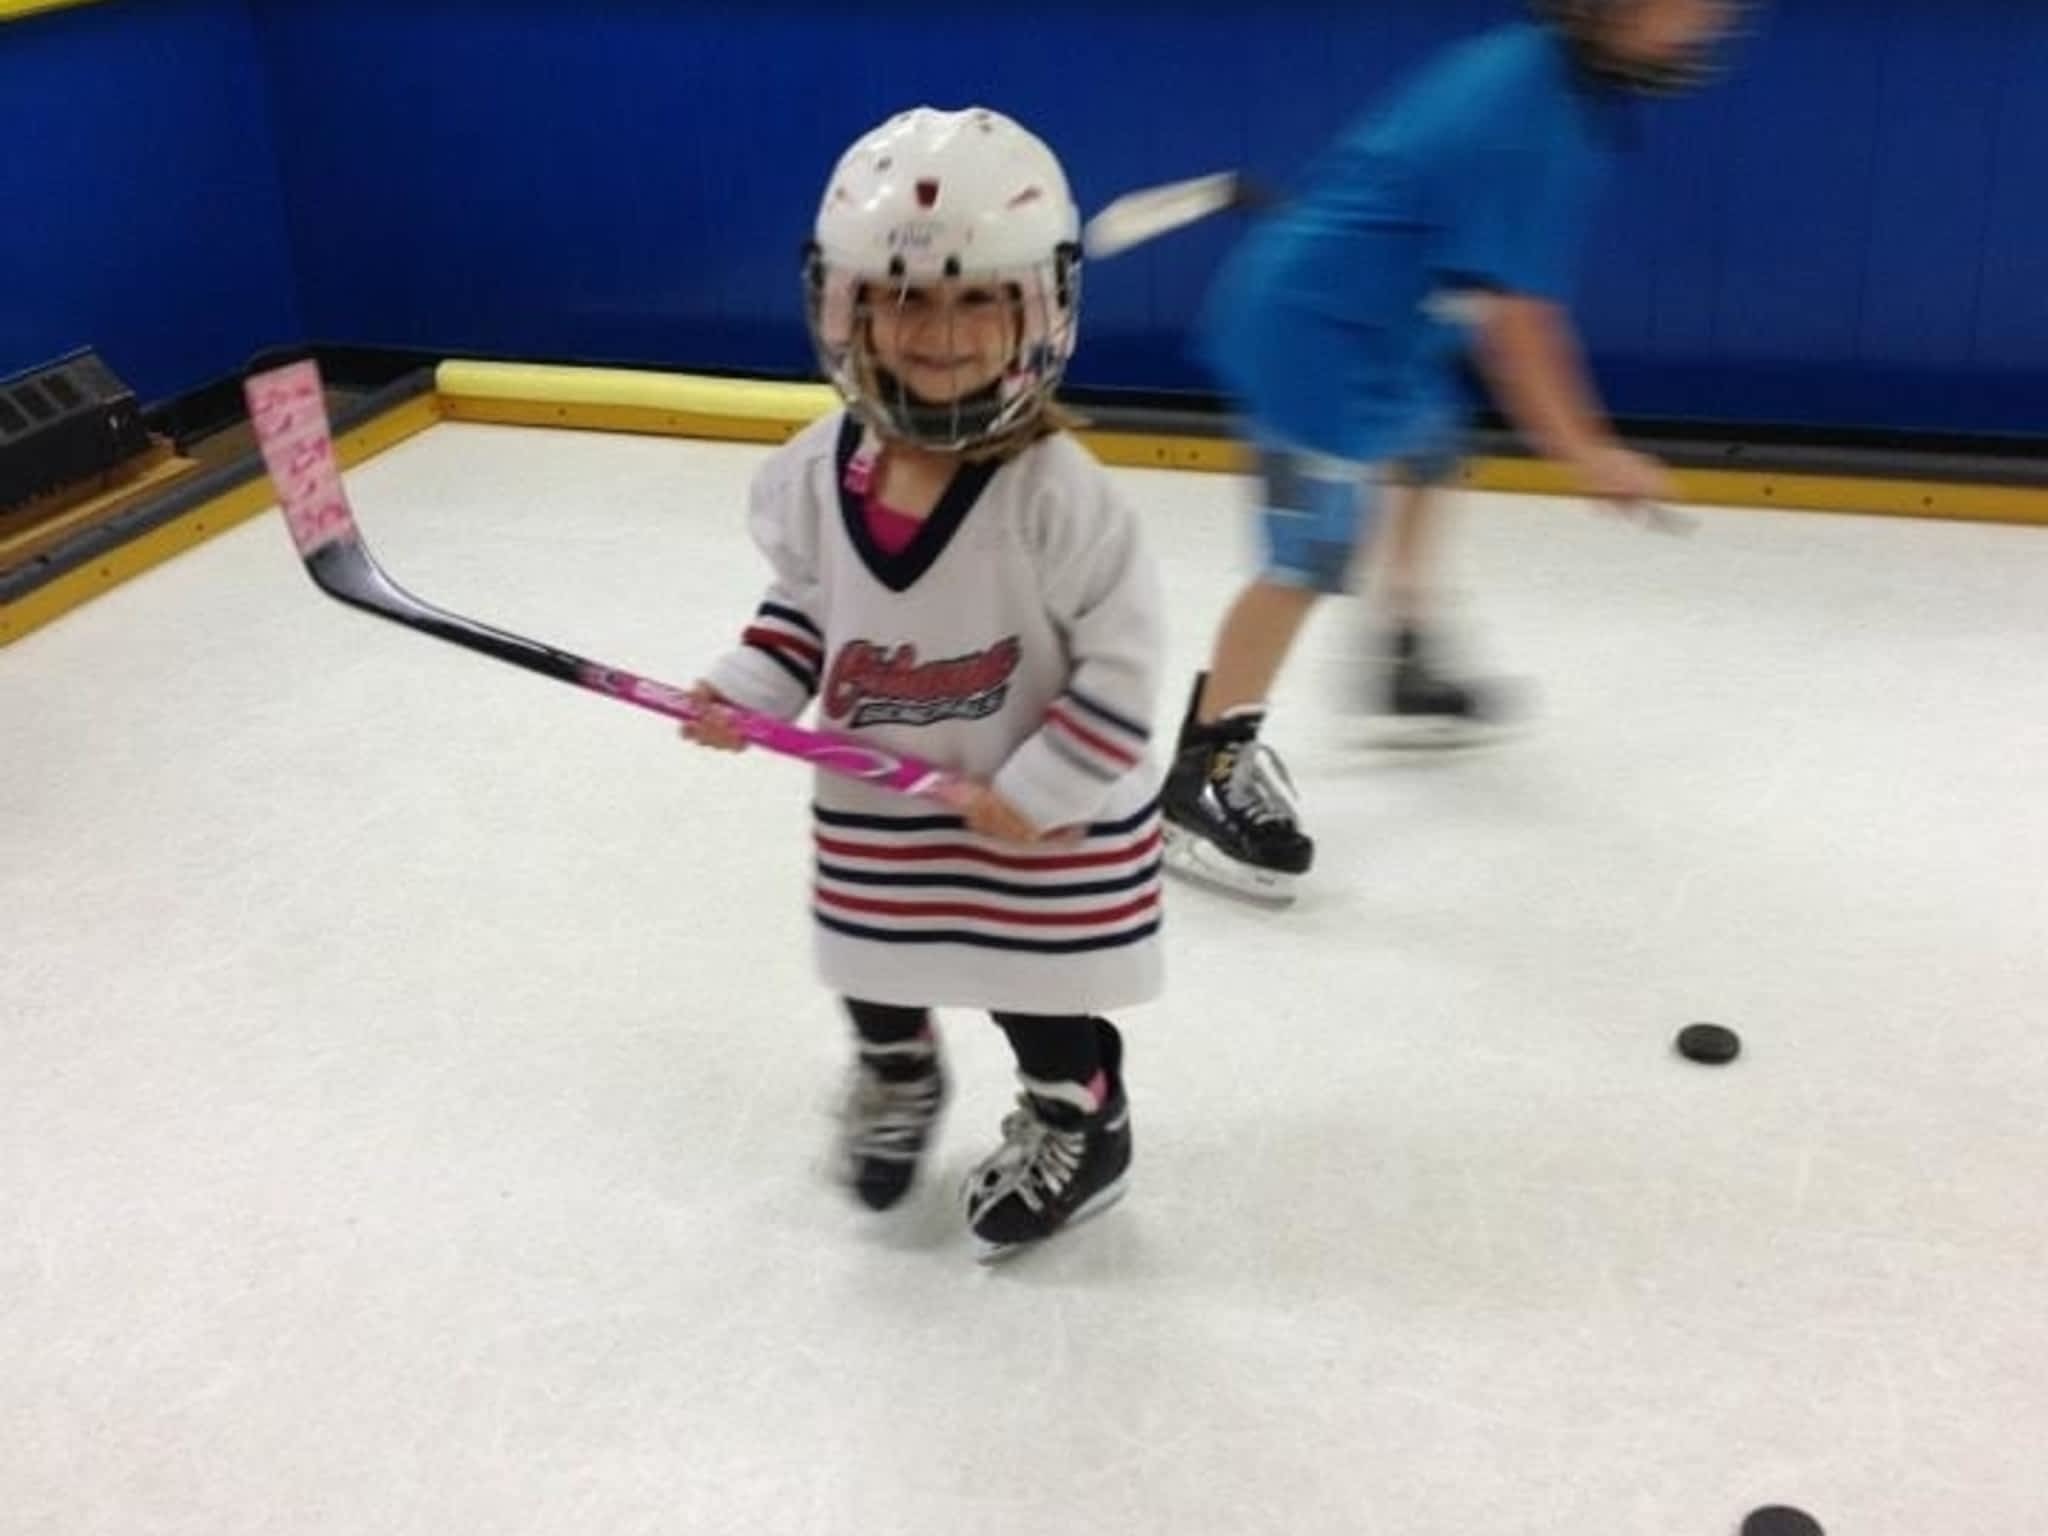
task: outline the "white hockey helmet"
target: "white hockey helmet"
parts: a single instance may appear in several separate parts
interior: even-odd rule
[[[1044,143],[1004,115],[980,107],[951,112],[922,108],[899,114],[858,140],[840,160],[825,191],[806,260],[807,317],[822,367],[847,403],[883,434],[941,450],[963,450],[999,444],[1034,428],[1074,352],[1079,310],[1080,218],[1058,160]],[[984,391],[950,402],[922,401],[876,363],[867,323],[874,307],[914,286],[953,279],[998,285],[1016,306],[1017,346],[1002,377]]]

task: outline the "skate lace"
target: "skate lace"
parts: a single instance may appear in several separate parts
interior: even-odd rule
[[[1253,825],[1298,821],[1299,800],[1292,780],[1276,751],[1257,739],[1229,748],[1215,766],[1223,797],[1234,812]]]
[[[977,1201],[990,1205],[1014,1193],[1033,1211],[1043,1210],[1064,1192],[1080,1168],[1086,1148],[1086,1137],[1083,1131],[1062,1129],[1045,1121],[1027,1095],[1002,1123],[1003,1144],[977,1170],[975,1194]]]
[[[936,1071],[905,1080],[892,1080],[858,1062],[852,1070],[852,1080],[844,1113],[848,1143],[857,1154],[882,1156],[916,1152],[939,1107],[940,1080]]]

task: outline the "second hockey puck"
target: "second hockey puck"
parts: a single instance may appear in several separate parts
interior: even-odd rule
[[[1823,1528],[1816,1520],[1802,1511],[1784,1506],[1773,1506],[1758,1510],[1747,1517],[1742,1527],[1742,1536],[1824,1536]]]
[[[1741,1053],[1741,1040],[1735,1032],[1722,1026],[1709,1023],[1696,1023],[1682,1030],[1677,1037],[1677,1050],[1688,1059],[1705,1064],[1722,1065],[1734,1061]]]

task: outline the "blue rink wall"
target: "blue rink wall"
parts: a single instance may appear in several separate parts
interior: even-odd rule
[[[1374,94],[1443,43],[1518,12],[1511,0],[1108,6],[1040,0],[1027,27],[1013,8],[757,0],[750,4],[281,0],[118,0],[0,28],[0,112],[35,164],[6,163],[8,198],[112,257],[60,262],[33,240],[0,251],[9,303],[0,368],[90,340],[153,395],[196,386],[284,330],[336,343],[796,374],[809,366],[796,298],[795,254],[832,158],[856,132],[903,104],[987,102],[1022,117],[1055,144],[1088,208],[1132,186],[1233,165],[1280,181]],[[1781,0],[1738,52],[1736,76],[1708,95],[1649,108],[1585,270],[1582,312],[1603,381],[1624,415],[1924,431],[2040,432],[2048,392],[2048,7],[2016,0]],[[1233,230],[1221,224],[1090,270],[1079,385],[1204,390],[1185,327]],[[53,133],[33,122],[14,88],[31,85],[42,114],[89,102],[92,127]],[[181,177],[218,194],[202,215]]]
[[[118,373],[147,399],[180,392],[240,366],[254,349],[297,334],[301,324],[254,18],[244,0],[131,0],[127,3],[88,5],[0,25],[0,376],[47,361],[79,345],[97,345]]]

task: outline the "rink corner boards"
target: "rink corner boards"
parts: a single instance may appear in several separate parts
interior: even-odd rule
[[[118,515],[98,521],[53,544],[37,540],[35,528],[0,535],[0,649],[103,594],[275,506],[275,497],[253,445],[231,461],[183,478],[159,494],[122,507]],[[344,467],[354,467],[442,420],[442,403],[434,393],[432,370],[422,370],[335,413],[335,451]]]
[[[336,414],[336,445],[344,467],[352,467],[442,421],[598,430],[765,444],[782,442],[838,403],[827,385],[615,369],[451,360],[410,373]],[[268,509],[275,501],[254,449],[237,460],[190,479],[74,539],[12,566],[0,544],[0,648],[40,628],[93,598]],[[2048,526],[2048,473],[2030,485],[1988,477],[1980,466],[1943,476],[1939,462],[1910,460],[1913,473],[1876,472],[1853,456],[1822,452],[1774,458],[1769,468],[1676,462],[1681,501],[1710,506],[1884,515]],[[1172,412],[1085,407],[1084,440],[1099,459],[1113,466],[1232,473],[1248,469],[1248,454],[1217,422]],[[1469,460],[1461,479],[1474,490],[1547,495],[1570,494],[1565,474],[1554,466],[1501,451]]]
[[[629,370],[450,361],[437,369],[437,392],[448,420],[645,433],[766,443],[782,442],[838,403],[826,385],[718,378]],[[1676,456],[1680,499],[1692,504],[2048,525],[2048,471],[2034,484],[2005,483],[1975,467],[1950,477],[1930,458],[1926,472],[1900,473],[1895,464],[1874,468],[1874,455],[1818,450],[1797,455],[1774,454],[1769,468],[1714,464],[1689,464]],[[1083,438],[1100,461],[1120,467],[1242,473],[1250,468],[1250,453],[1213,419],[1156,410],[1099,409],[1083,404]],[[1463,467],[1462,482],[1475,490],[1548,495],[1573,494],[1564,469],[1506,451],[1475,456]]]

